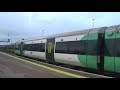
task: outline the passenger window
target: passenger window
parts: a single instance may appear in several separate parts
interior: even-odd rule
[[[60,53],[73,54],[85,54],[84,46],[86,46],[84,44],[86,43],[83,41],[70,41],[68,42],[58,42],[56,43],[56,47],[55,51],[56,53]]]
[[[98,55],[98,44],[97,40],[90,40],[86,41],[86,49],[85,47],[86,51],[85,49],[87,55]]]

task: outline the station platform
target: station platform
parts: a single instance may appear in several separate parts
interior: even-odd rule
[[[82,71],[78,71],[66,68],[53,65],[49,64],[46,64],[42,62],[35,62],[28,60],[26,59],[28,58],[21,58],[15,55],[11,55],[7,53],[1,52],[0,53],[0,78],[112,78],[110,77],[99,75],[94,74],[90,73],[87,73]]]

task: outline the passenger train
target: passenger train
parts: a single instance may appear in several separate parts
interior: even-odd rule
[[[120,32],[120,25],[116,25],[112,26],[106,27],[101,27],[83,30],[82,30],[71,32],[49,36],[41,38],[35,39],[25,40],[19,41],[14,44],[14,53],[18,55],[24,56],[41,59],[45,61],[48,61],[54,63],[61,63],[74,66],[87,68],[96,70],[102,72],[106,71],[120,73]]]

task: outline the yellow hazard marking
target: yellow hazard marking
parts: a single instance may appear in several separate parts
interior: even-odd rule
[[[49,67],[44,65],[35,63],[27,60],[16,57],[2,52],[0,52],[6,55],[17,59],[31,64],[44,68],[52,71],[66,75],[76,78],[87,78],[89,77],[82,76],[75,74],[67,72],[60,70]]]

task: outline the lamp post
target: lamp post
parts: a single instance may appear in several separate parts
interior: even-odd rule
[[[43,34],[45,30],[40,30],[42,32],[42,36],[43,38]]]
[[[11,39],[11,46],[12,44],[12,37]]]
[[[94,23],[95,19],[91,19],[93,20],[93,30],[94,28]]]
[[[9,39],[9,32],[8,34],[8,41]],[[9,44],[9,40],[7,44],[8,46]]]

